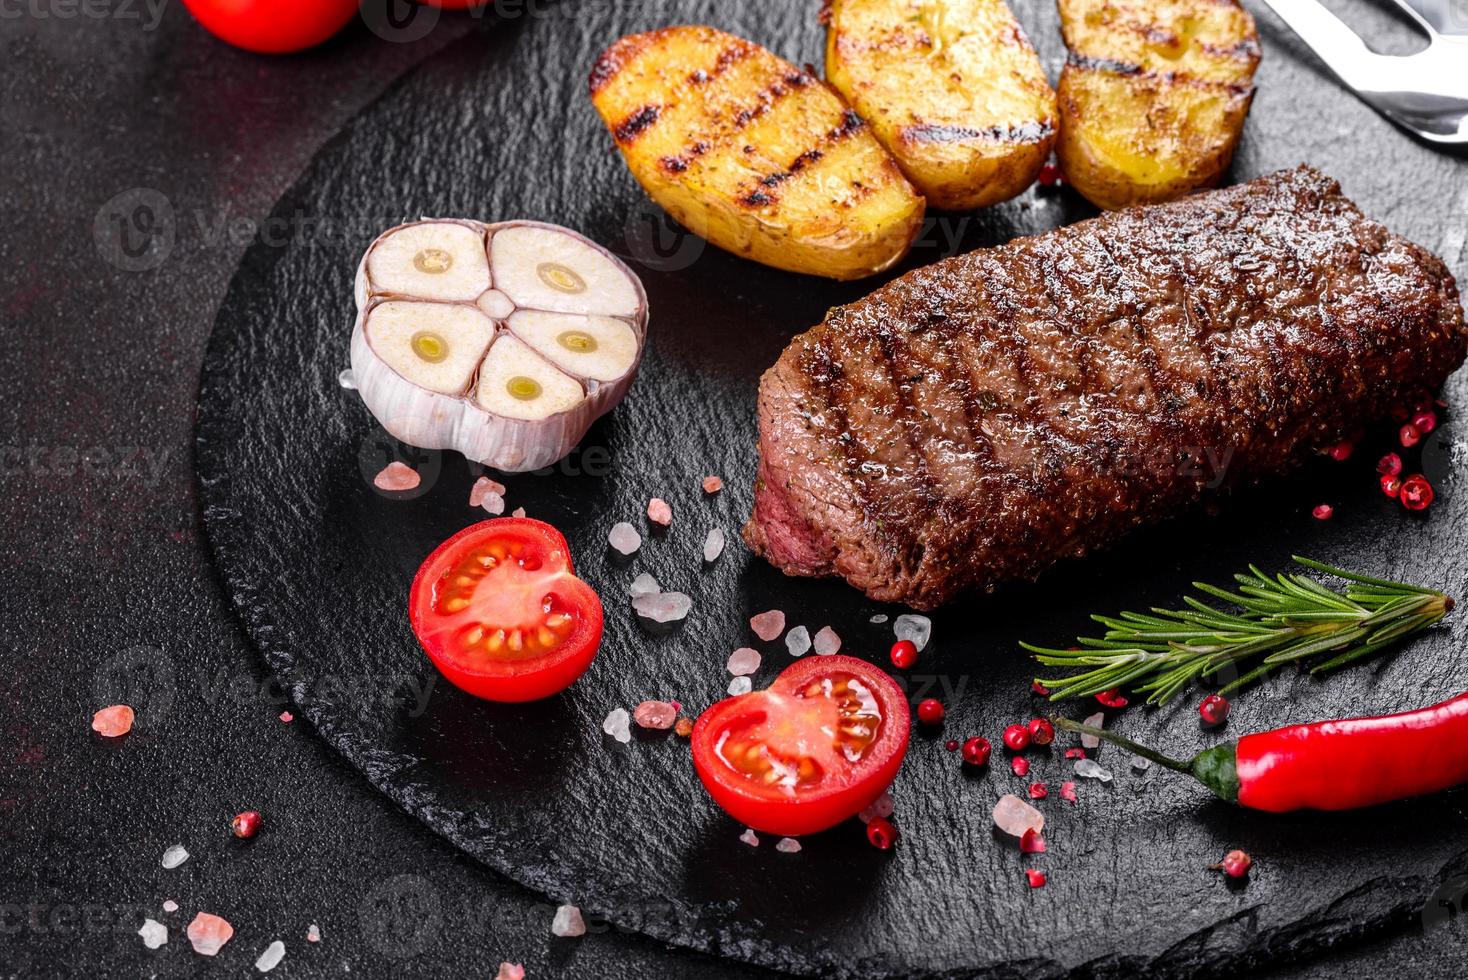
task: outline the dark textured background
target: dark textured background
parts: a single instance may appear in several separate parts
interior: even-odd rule
[[[6,574],[0,636],[6,654],[0,786],[0,970],[18,975],[183,975],[206,966],[243,972],[270,940],[283,937],[291,951],[277,975],[343,972],[461,975],[505,956],[527,960],[533,972],[596,976],[744,973],[609,929],[575,943],[547,938],[548,903],[464,861],[374,793],[300,722],[280,724],[278,693],[236,629],[200,547],[189,451],[198,370],[213,314],[250,235],[215,237],[222,217],[261,221],[318,147],[397,75],[459,33],[483,27],[462,20],[418,43],[386,43],[359,26],[318,53],[268,61],[230,51],[204,38],[175,4],[155,31],[117,11],[107,20],[32,15],[0,23],[4,45],[0,199],[10,220],[0,243],[5,358],[0,359],[4,445],[3,537]],[[94,241],[93,220],[117,209],[107,202],[140,188],[160,191],[175,214],[177,236],[165,260],[149,272],[124,272],[107,234]],[[1404,937],[1315,963],[1303,972],[1320,976],[1405,969],[1444,975],[1464,963],[1464,936],[1451,926],[1422,933],[1409,916]],[[149,675],[147,725],[120,744],[103,744],[86,729],[87,719],[129,664]],[[227,916],[239,932],[216,962],[189,953],[181,928],[200,907]],[[1390,146],[1397,134],[1342,98],[1338,139]],[[249,805],[266,811],[268,827],[255,842],[237,847],[223,827],[230,814]],[[175,929],[170,946],[150,953],[133,933],[145,913]],[[1410,194],[1415,175],[1363,164],[1360,175]],[[1462,208],[1445,201],[1436,233],[1406,228],[1430,244],[1463,223]],[[157,867],[163,847],[182,840],[195,856],[173,873]],[[310,948],[300,938],[309,921],[321,924],[325,940]],[[168,896],[183,906],[173,917],[157,911]]]

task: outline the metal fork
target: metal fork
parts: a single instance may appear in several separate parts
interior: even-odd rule
[[[1264,0],[1267,4],[1325,63],[1361,99],[1390,120],[1426,140],[1440,144],[1468,145],[1468,10],[1460,10],[1456,18],[1450,7],[1453,0],[1394,0],[1428,36],[1431,44],[1423,51],[1402,57],[1370,52],[1360,36],[1316,0]]]

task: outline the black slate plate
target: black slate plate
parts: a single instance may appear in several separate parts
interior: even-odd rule
[[[815,4],[689,2],[547,6],[490,26],[404,80],[327,147],[275,211],[280,235],[249,250],[221,309],[202,380],[197,457],[205,521],[221,574],[249,633],[305,715],[367,778],[429,826],[499,872],[610,921],[672,942],[810,975],[1199,972],[1270,962],[1411,920],[1465,867],[1466,795],[1460,792],[1357,814],[1268,817],[1231,810],[1185,780],[1132,772],[1124,755],[1102,749],[1113,783],[1081,782],[1078,805],[1062,804],[1052,790],[1070,772],[1058,749],[1036,754],[1030,780],[1014,778],[1002,758],[980,775],[963,771],[942,740],[999,730],[1040,710],[1017,639],[1062,643],[1084,626],[1086,613],[1174,601],[1183,582],[1223,579],[1249,561],[1281,568],[1292,551],[1463,592],[1467,498],[1456,483],[1451,422],[1429,440],[1423,465],[1438,482],[1439,504],[1419,520],[1377,494],[1371,465],[1386,436],[1354,458],[1236,498],[1221,511],[1139,534],[1115,552],[1061,568],[1038,585],[960,601],[935,617],[934,643],[907,679],[913,698],[934,693],[949,704],[944,732],[918,735],[894,791],[903,842],[889,855],[869,849],[856,822],[810,839],[796,856],[749,849],[696,785],[682,740],[656,735],[618,746],[599,731],[609,709],[674,696],[695,712],[723,695],[728,652],[752,641],[767,657],[755,680],[763,685],[789,660],[781,644],[758,644],[745,624],[751,614],[777,606],[813,630],[831,623],[856,655],[884,659],[891,628],[867,622],[878,609],[839,583],[788,580],[747,554],[734,537],[752,502],[755,380],[792,335],[876,283],[839,285],[752,266],[671,230],[637,190],[584,98],[583,79],[596,52],[622,32],[702,21],[757,39],[797,62],[820,60]],[[609,611],[604,649],[589,674],[565,695],[525,708],[483,704],[439,683],[407,629],[404,600],[413,570],[435,543],[479,517],[465,505],[474,470],[461,457],[393,448],[336,373],[347,364],[352,267],[375,230],[419,214],[555,220],[578,228],[626,256],[644,276],[653,310],[649,356],[628,400],[552,472],[508,478],[510,503],[565,529],[581,573],[603,594]],[[1261,89],[1233,175],[1239,179],[1306,160],[1339,177],[1362,207],[1464,267],[1463,229],[1464,164],[1416,146],[1335,87],[1266,16]],[[1428,703],[1468,685],[1455,626],[1325,684],[1283,672],[1239,699],[1229,731]],[[1091,213],[1068,193],[1036,192],[979,215],[936,215],[910,264],[1052,227]],[[1048,854],[1026,861],[990,830],[993,800],[1034,780],[1050,783]],[[634,623],[624,588],[643,569],[696,600],[683,628],[654,637]],[[1182,755],[1224,737],[1197,730],[1193,695],[1166,711],[1125,710],[1112,723]],[[613,560],[603,542],[612,522],[639,518],[653,494],[671,501],[676,522],[629,563]],[[415,500],[386,500],[369,479],[397,451],[427,478]],[[1017,8],[1053,72],[1062,56],[1051,9],[1028,1]],[[1258,866],[1244,887],[1230,886],[1204,867],[1235,845],[1253,853]],[[714,525],[730,533],[730,549],[712,568],[700,567],[700,542]],[[728,489],[711,500],[698,487],[704,473],[722,473]],[[1031,892],[1021,871],[1043,867],[1050,884]],[[1328,524],[1309,517],[1320,500],[1337,507]],[[1449,400],[1464,403],[1461,375]]]

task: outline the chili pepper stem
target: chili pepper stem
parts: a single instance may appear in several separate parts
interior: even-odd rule
[[[1185,761],[1172,758],[1146,746],[1142,745],[1113,732],[1079,723],[1069,719],[1056,717],[1051,719],[1053,724],[1066,730],[1093,736],[1127,749],[1142,757],[1172,770],[1191,774],[1193,769],[1191,760]]]
[[[1131,751],[1140,756],[1171,770],[1191,775],[1222,800],[1238,803],[1239,785],[1234,742],[1225,742],[1202,751],[1188,761],[1178,760],[1110,731],[1089,726],[1065,718],[1053,718],[1052,723],[1063,729],[1093,736]]]

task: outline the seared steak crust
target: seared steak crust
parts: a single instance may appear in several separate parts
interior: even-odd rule
[[[1166,205],[1132,209],[943,261],[903,276],[795,338],[762,380],[759,395],[760,465],[754,513],[743,532],[749,546],[792,575],[840,575],[873,598],[929,609],[965,590],[1036,576],[1059,559],[1106,545],[1134,526],[1168,517],[1214,492],[1278,473],[1385,414],[1421,389],[1436,389],[1464,359],[1468,338],[1454,280],[1440,259],[1363,216],[1332,179],[1303,167]]]

